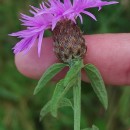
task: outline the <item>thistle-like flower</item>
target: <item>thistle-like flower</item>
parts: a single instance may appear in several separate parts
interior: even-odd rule
[[[53,32],[54,46],[54,51],[57,56],[61,61],[65,62],[69,62],[71,59],[76,58],[81,58],[85,55],[86,51],[85,41],[83,37],[82,38],[82,33],[78,26],[76,24],[76,20],[79,16],[81,23],[83,23],[82,13],[87,15],[96,20],[96,17],[86,9],[91,8],[98,7],[100,11],[102,7],[102,6],[119,3],[115,1],[108,2],[99,0],[73,0],[71,3],[71,0],[64,0],[64,3],[59,0],[48,0],[48,2],[43,2],[40,4],[40,8],[38,8],[31,6],[31,8],[30,13],[34,16],[29,16],[22,14],[21,15],[22,19],[21,20],[23,25],[27,27],[26,30],[24,30],[14,33],[11,34],[11,36],[16,36],[21,39],[21,41],[17,43],[13,49],[15,54],[20,52],[23,51],[28,52],[34,43],[38,43],[38,55],[40,56],[42,41],[42,40],[45,30],[49,29]],[[35,41],[37,40],[38,42]]]
[[[22,19],[21,20],[23,25],[27,27],[26,29],[15,33],[9,34],[12,36],[16,36],[22,40],[17,43],[13,49],[15,54],[21,52],[21,51],[28,52],[33,45],[37,43],[38,49],[38,55],[40,56],[41,49],[44,32],[48,29],[52,31],[54,43],[54,51],[59,60],[63,62],[68,63],[70,68],[66,75],[64,79],[60,80],[57,84],[53,95],[51,100],[42,108],[40,115],[42,119],[49,111],[55,118],[57,114],[57,109],[61,106],[60,102],[64,104],[63,106],[69,103],[69,107],[70,106],[73,106],[74,114],[74,130],[81,130],[80,126],[81,110],[80,105],[81,107],[81,69],[84,69],[89,79],[94,90],[105,109],[107,109],[108,103],[107,93],[105,87],[104,83],[100,74],[98,70],[94,65],[90,64],[83,65],[83,57],[86,53],[87,49],[82,33],[80,29],[76,24],[76,20],[78,16],[82,24],[83,22],[82,13],[89,16],[93,19],[96,20],[95,16],[86,9],[91,8],[98,7],[101,11],[102,6],[119,3],[115,1],[109,2],[98,0],[62,0],[63,2],[59,0],[48,0],[48,2],[44,2],[40,4],[40,9],[32,6],[30,12],[33,16],[29,16],[21,14]],[[68,64],[60,63],[56,63],[47,69],[39,81],[33,94],[37,94],[55,75],[64,68]],[[71,87],[73,87],[73,99],[74,103],[72,105],[70,100],[67,98],[65,96]],[[92,129],[99,130],[93,124]],[[64,103],[64,99],[65,101],[67,103]]]

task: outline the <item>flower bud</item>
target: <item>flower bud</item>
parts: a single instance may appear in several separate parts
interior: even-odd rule
[[[80,29],[73,21],[69,20],[61,20],[63,21],[59,21],[56,26],[54,30],[53,31],[54,48],[54,51],[56,55],[60,61],[69,63],[72,59],[83,58],[87,50],[87,48],[85,44],[85,39],[83,37],[82,33]]]

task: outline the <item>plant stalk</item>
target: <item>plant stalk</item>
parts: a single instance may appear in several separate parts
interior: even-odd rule
[[[77,76],[77,83],[73,88],[74,103],[74,130],[80,130],[80,126],[81,112],[81,71],[80,71]]]

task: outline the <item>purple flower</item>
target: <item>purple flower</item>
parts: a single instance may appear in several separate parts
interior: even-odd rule
[[[76,23],[77,16],[78,17],[79,17],[82,24],[83,22],[82,13],[87,15],[96,20],[96,17],[86,9],[91,8],[98,7],[100,11],[102,7],[103,6],[112,4],[116,4],[119,2],[113,1],[109,2],[98,0],[73,0],[73,3],[71,3],[71,0],[64,0],[64,2],[62,2],[59,0],[48,0],[48,2],[42,2],[42,4],[40,4],[40,8],[38,8],[31,6],[32,10],[30,10],[30,13],[34,16],[29,16],[22,14],[21,15],[22,19],[20,19],[23,25],[27,27],[26,30],[23,30],[15,33],[9,34],[12,36],[16,36],[21,39],[21,41],[17,43],[13,49],[15,54],[16,54],[22,51],[28,52],[32,46],[37,40],[38,46],[38,55],[40,56],[42,41],[42,40],[44,33],[45,30],[49,29],[53,30],[58,22],[65,19],[71,20],[75,22]]]
[[[42,43],[42,40],[44,33],[45,30],[51,28],[51,26],[53,15],[51,14],[47,14],[37,15],[38,12],[45,10],[41,5],[41,8],[40,9],[33,7],[31,8],[34,9],[29,11],[33,14],[33,17],[22,14],[21,15],[22,19],[19,19],[22,21],[22,25],[26,26],[27,28],[28,29],[24,30],[14,33],[10,34],[12,36],[17,36],[17,37],[22,39],[21,41],[17,43],[13,49],[15,54],[20,52],[23,51],[28,52],[32,46],[35,42],[37,39],[38,41],[38,55],[40,56],[41,47]]]

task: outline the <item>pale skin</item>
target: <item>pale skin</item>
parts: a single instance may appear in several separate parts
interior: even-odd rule
[[[84,58],[84,64],[91,63],[95,65],[99,70],[106,84],[115,85],[130,85],[130,33],[126,34],[126,33],[122,34],[107,34],[89,35],[85,35],[84,37],[86,41],[86,44],[88,48],[87,52]],[[33,47],[31,49],[26,55],[22,52],[18,54],[15,55],[15,63],[17,67],[18,70],[24,75],[30,78],[37,79],[39,79],[48,67],[57,62],[59,62],[53,51],[53,42],[52,38],[45,38],[44,37],[42,46],[41,55],[42,56],[38,57],[37,50],[37,43],[35,43]],[[65,75],[66,71],[66,69],[65,69],[61,72],[55,78],[56,80],[61,78]],[[82,74],[82,79],[86,82],[88,82],[88,80],[85,73],[83,71]]]

